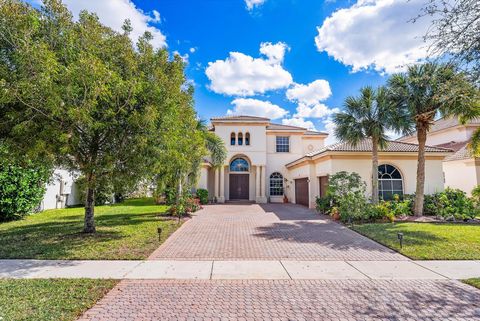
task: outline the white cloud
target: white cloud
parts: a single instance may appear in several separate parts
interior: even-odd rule
[[[190,53],[195,53],[197,49],[195,48],[197,47],[192,47],[189,49]]]
[[[331,96],[332,92],[328,81],[324,80],[316,80],[307,85],[299,84],[294,84],[294,86],[286,91],[287,98],[291,101],[298,102],[302,104],[311,105],[317,104]]]
[[[296,109],[297,113],[294,115],[295,117],[310,118],[323,118],[328,116],[334,113],[340,111],[337,109],[332,109],[328,108],[325,104],[319,103],[311,106],[303,104],[299,104]]]
[[[283,68],[282,64],[285,52],[288,47],[283,43],[278,43],[274,44],[268,43],[262,43],[260,47],[260,52],[267,58],[254,58],[239,52],[231,52],[228,58],[209,63],[205,73],[211,82],[209,88],[215,92],[228,95],[251,96],[257,94],[262,94],[269,90],[274,90],[288,87],[292,82],[292,77],[290,73]]]
[[[427,57],[427,47],[422,38],[430,24],[430,18],[423,18],[412,24],[411,19],[416,17],[425,3],[425,0],[358,0],[356,4],[346,9],[340,9],[324,20],[323,25],[318,28],[318,35],[315,39],[316,44],[319,51],[324,51],[341,63],[351,66],[354,72],[365,69],[372,68],[377,71],[391,73],[403,70],[407,64],[419,62]]]
[[[309,130],[316,130],[316,129],[312,121],[308,121],[302,118],[298,117],[294,117],[289,119],[284,119],[282,120],[282,124],[287,125],[300,127],[305,128]]]
[[[336,126],[331,117],[329,117],[323,121],[323,124],[325,128],[325,132],[329,134],[326,140],[325,141],[325,145],[330,145],[338,142],[338,138],[334,135],[334,131]]]
[[[254,8],[262,5],[266,0],[245,0],[245,3],[248,10],[250,10],[254,9]]]
[[[139,8],[137,8],[133,2],[129,0],[70,0],[63,0],[63,2],[74,15],[77,17],[81,10],[85,10],[96,13],[102,23],[121,33],[125,19],[130,19],[133,30],[130,36],[135,43],[145,31],[149,31],[153,35],[152,45],[156,48],[166,47],[166,37],[160,30],[150,25],[150,23],[155,23],[160,22],[160,13],[153,9],[152,16],[146,14]]]
[[[250,115],[270,118],[271,119],[275,119],[283,117],[287,115],[288,111],[268,101],[263,101],[255,99],[247,98],[238,98],[232,101],[235,109],[227,111],[227,115]]]

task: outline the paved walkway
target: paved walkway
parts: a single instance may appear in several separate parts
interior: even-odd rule
[[[325,216],[318,215],[312,210],[293,204],[227,204],[207,206],[202,210],[191,220],[187,222],[178,230],[157,250],[151,255],[150,259],[167,260],[309,260],[317,261],[326,260],[342,261],[349,260],[377,261],[394,260],[406,260],[405,257],[332,221]]]
[[[331,280],[323,281],[316,280],[302,281],[282,280],[262,281],[161,281],[130,280],[122,282],[102,299],[96,306],[85,313],[80,321],[157,320],[230,320],[234,321],[251,320],[376,320],[480,320],[480,291],[456,281],[406,280],[402,281],[358,280],[336,281]]]

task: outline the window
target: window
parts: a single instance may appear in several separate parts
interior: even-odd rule
[[[235,133],[232,132],[231,135],[231,143],[230,141],[231,145],[235,145],[236,139]]]
[[[289,152],[289,137],[276,136],[276,152]]]
[[[248,172],[249,170],[249,166],[248,162],[244,159],[240,158],[235,158],[230,164],[230,171],[233,172]]]
[[[238,145],[243,145],[243,135],[242,133],[238,133]]]
[[[391,200],[395,194],[403,197],[403,182],[401,174],[398,169],[391,165],[385,164],[378,167],[379,191],[379,197],[384,200]]]
[[[250,134],[247,132],[245,135],[245,145],[248,145],[246,146],[250,145]]]
[[[275,172],[271,174],[270,179],[270,196],[283,196],[283,177],[280,173],[276,172]]]

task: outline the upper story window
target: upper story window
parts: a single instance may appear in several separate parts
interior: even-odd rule
[[[231,145],[235,145],[236,141],[236,137],[235,133],[232,132],[231,135],[230,139],[230,143]]]
[[[240,133],[238,133],[238,137],[237,142],[238,140],[238,145],[243,145],[243,135],[240,131]]]
[[[277,136],[276,139],[276,152],[289,152],[289,137],[287,136]]]
[[[245,135],[245,145],[249,146],[250,144],[250,133],[247,132]]]

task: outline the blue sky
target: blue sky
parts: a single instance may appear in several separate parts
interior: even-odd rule
[[[333,128],[330,118],[333,112],[339,111],[346,96],[357,94],[360,87],[367,85],[377,86],[384,83],[389,74],[403,70],[406,64],[418,62],[426,57],[426,47],[421,38],[430,22],[424,19],[414,24],[409,20],[418,14],[424,0],[360,0],[356,1],[284,0],[96,0],[64,0],[68,8],[75,14],[84,9],[96,12],[104,23],[118,30],[124,18],[132,19],[134,30],[132,35],[134,39],[146,29],[154,33],[154,44],[158,47],[167,46],[172,53],[176,52],[184,57],[187,64],[186,72],[188,77],[195,87],[195,105],[200,117],[204,119],[227,114],[254,114],[274,118],[274,122],[303,126],[331,132]]]

